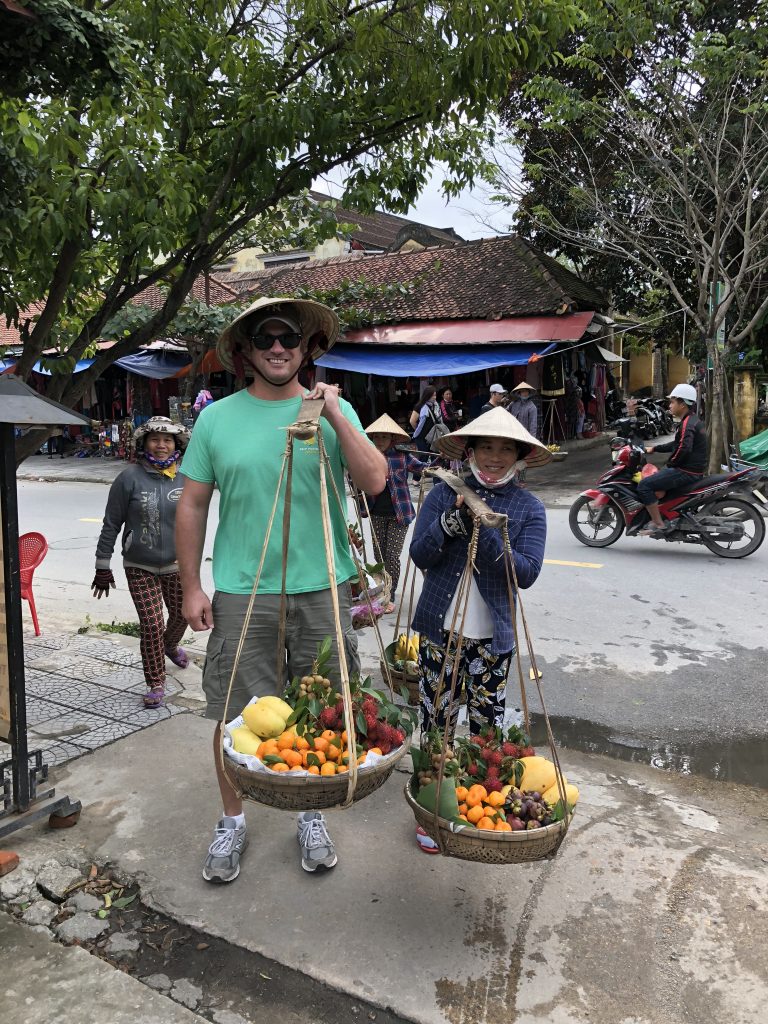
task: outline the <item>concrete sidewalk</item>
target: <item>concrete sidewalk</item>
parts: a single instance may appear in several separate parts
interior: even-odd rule
[[[204,884],[199,871],[220,808],[209,754],[212,723],[190,714],[176,716],[68,763],[56,773],[60,790],[84,802],[81,823],[71,831],[51,833],[41,825],[16,834],[12,844],[24,863],[112,864],[124,881],[137,880],[144,903],[237,948],[261,954],[352,997],[392,1011],[399,1019],[427,1024],[687,1024],[719,1018],[735,1024],[757,1024],[768,1000],[768,827],[765,794],[759,790],[660,773],[651,769],[564,750],[564,769],[583,794],[570,834],[555,859],[539,864],[498,867],[423,855],[414,842],[414,823],[401,792],[407,775],[399,771],[380,791],[350,809],[327,812],[340,857],[338,868],[321,877],[306,875],[299,865],[293,814],[253,804],[246,807],[251,839],[240,878],[226,888]],[[23,976],[29,950],[18,938],[4,953],[4,978]],[[226,968],[217,958],[201,983],[201,1006],[214,975]],[[102,965],[79,958],[84,987]],[[115,1021],[106,1006],[102,1015],[78,1018],[99,1024]],[[143,1020],[176,1020],[156,1015],[148,1005]],[[239,1021],[265,1019],[253,1009]],[[12,1017],[33,1024],[43,1017]]]

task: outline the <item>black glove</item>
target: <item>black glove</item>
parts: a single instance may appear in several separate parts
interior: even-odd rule
[[[99,599],[103,596],[108,597],[110,589],[116,589],[116,583],[111,569],[97,569],[91,585],[93,596]]]
[[[443,513],[440,518],[440,526],[447,538],[452,539],[458,537],[467,538],[471,533],[473,528],[474,520],[472,515],[466,506],[463,505],[458,508],[452,509]]]

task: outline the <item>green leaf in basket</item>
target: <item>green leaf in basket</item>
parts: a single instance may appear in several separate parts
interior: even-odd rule
[[[372,576],[382,573],[384,569],[384,563],[378,563],[374,564],[366,564],[365,568],[368,574]]]
[[[429,753],[419,747],[412,747],[410,752],[415,772],[426,771],[431,764],[431,759]]]
[[[355,720],[355,727],[357,732],[363,735],[367,735],[367,726],[365,718],[361,711],[358,711]]]
[[[304,695],[297,702],[292,713],[289,717],[286,723],[286,729],[297,723],[300,718],[306,713],[308,706],[308,700]]]
[[[318,718],[321,713],[323,706],[320,700],[316,698],[313,698],[308,701],[308,708],[309,712],[314,718]]]
[[[282,762],[284,760],[278,755],[266,755],[262,760],[268,765]]]
[[[382,692],[370,686],[362,685],[360,688],[360,692],[367,695],[371,696],[377,700],[377,701],[381,702],[383,697]]]
[[[307,766],[313,765],[319,768],[321,763],[318,757],[315,753],[309,752],[307,755]]]
[[[459,818],[458,799],[457,801],[455,779],[451,777],[445,777],[440,790],[439,811],[439,816],[450,820]],[[436,803],[437,789],[437,782],[432,782],[420,788],[416,798],[418,803],[427,810],[434,812]]]
[[[400,696],[407,702],[410,700],[410,693],[408,689],[405,685],[401,685],[399,689]]]

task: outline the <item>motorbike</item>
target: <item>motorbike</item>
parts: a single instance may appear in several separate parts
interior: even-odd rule
[[[668,543],[700,544],[722,558],[743,558],[757,550],[763,542],[766,531],[764,517],[755,500],[768,503],[758,488],[762,480],[768,476],[761,468],[749,467],[726,473],[694,479],[688,485],[665,492],[658,492],[660,513],[663,519],[673,523],[675,528],[653,539],[662,539]],[[613,463],[593,487],[582,492],[570,508],[569,525],[574,536],[588,547],[603,548],[615,543],[622,535],[635,536],[650,528],[651,520],[646,508],[638,501],[637,486],[643,478],[657,472],[657,468],[647,462],[644,446],[636,436],[619,436],[611,442]]]

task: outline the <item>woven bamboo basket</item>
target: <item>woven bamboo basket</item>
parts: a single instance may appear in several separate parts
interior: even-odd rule
[[[312,775],[288,776],[284,773],[254,772],[227,757],[226,764],[227,774],[233,778],[245,797],[259,803],[282,809],[293,810],[323,810],[343,804],[347,800],[349,777],[347,773],[330,777],[323,777]],[[353,796],[354,803],[369,796],[385,783],[409,749],[410,737],[403,744],[373,767],[358,772],[357,783]]]
[[[383,681],[387,683],[387,676],[386,669],[388,665],[394,688],[398,691],[404,686],[408,692],[409,704],[416,705],[420,703],[419,684],[419,674],[412,674],[402,670],[394,669],[394,652],[398,641],[394,641],[386,647],[384,652],[386,661],[380,659],[380,669]]]
[[[411,791],[411,779],[405,785],[405,796],[418,823],[433,840],[441,842],[445,855],[463,860],[495,864],[509,864],[533,862],[550,858],[555,855],[566,834],[566,823],[562,821],[554,824],[530,831],[498,833],[466,827],[455,831],[446,819],[438,818],[439,836],[435,833],[435,814],[419,805]]]

